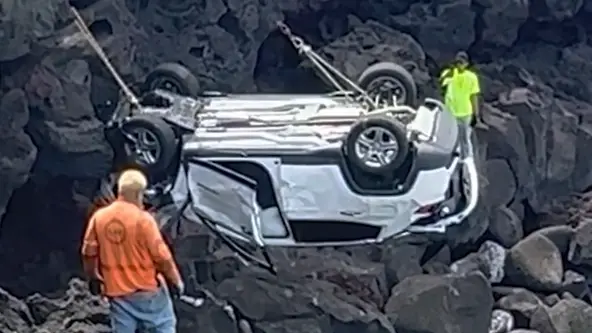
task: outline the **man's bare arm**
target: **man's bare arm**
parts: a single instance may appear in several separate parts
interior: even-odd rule
[[[480,121],[481,120],[480,113],[479,96],[480,98],[481,89],[479,80],[478,76],[474,73],[472,73],[472,82],[473,80],[471,87],[471,102],[473,111],[476,121]]]
[[[95,217],[93,216],[89,221],[83,240],[82,249],[81,249],[83,268],[85,273],[89,278],[94,279],[100,279],[100,275],[98,274],[99,258],[99,247],[98,238],[96,233],[95,222]]]
[[[181,277],[171,252],[164,240],[162,236],[155,220],[150,214],[146,213],[146,219],[144,225],[144,229],[146,237],[148,249],[155,267],[159,273],[163,274],[168,281],[176,285],[182,284]]]
[[[471,95],[471,102],[474,114],[478,118],[480,112],[479,107],[479,94],[475,94]]]

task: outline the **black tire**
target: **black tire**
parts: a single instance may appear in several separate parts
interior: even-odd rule
[[[136,154],[132,152],[133,147],[129,139],[125,138],[124,141],[123,153],[125,156],[126,166],[132,166],[138,168],[147,173],[154,176],[162,174],[167,170],[176,154],[178,141],[172,127],[162,119],[157,117],[143,116],[133,117],[122,125],[122,129],[124,136],[132,134],[142,130],[151,133],[159,146],[160,152],[153,163],[147,163],[139,158]]]
[[[357,81],[358,86],[369,94],[372,94],[373,86],[386,78],[393,80],[399,83],[405,94],[403,101],[398,102],[401,104],[416,107],[418,103],[418,96],[416,84],[410,72],[403,67],[397,64],[389,62],[380,62],[366,68],[359,77]]]
[[[163,63],[158,66],[152,71],[148,75],[145,80],[143,86],[143,93],[148,93],[158,88],[159,89],[169,90],[177,94],[192,97],[200,95],[199,82],[197,78],[189,69],[178,63]],[[163,86],[165,82],[171,85],[172,89]]]
[[[381,175],[389,174],[395,172],[404,162],[409,152],[409,144],[404,126],[399,122],[389,117],[379,116],[375,117],[369,117],[361,120],[354,125],[348,134],[344,143],[344,152],[347,160],[354,167],[362,171],[370,174]],[[356,142],[363,131],[372,127],[378,127],[383,129],[392,134],[398,145],[398,150],[397,154],[388,164],[377,167],[368,166],[356,155]]]

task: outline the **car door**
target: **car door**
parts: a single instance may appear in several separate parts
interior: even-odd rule
[[[261,239],[259,215],[260,210],[256,201],[256,182],[214,162],[196,159],[191,159],[187,165],[187,180],[189,192],[191,196],[191,208],[196,215],[207,222],[211,223],[218,231],[239,240],[263,246]]]

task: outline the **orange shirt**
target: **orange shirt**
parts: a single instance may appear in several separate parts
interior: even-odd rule
[[[111,297],[123,296],[142,290],[154,290],[158,289],[157,273],[162,273],[171,283],[180,283],[180,276],[169,249],[163,239],[156,222],[150,214],[134,204],[119,199],[95,212],[89,221],[82,246],[82,253],[84,260],[98,260],[99,272],[103,279],[105,295]]]

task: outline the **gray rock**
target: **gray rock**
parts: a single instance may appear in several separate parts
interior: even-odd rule
[[[582,284],[581,277],[563,273],[550,242],[564,255],[570,242],[572,262],[587,266],[591,255],[585,223],[573,242],[570,229],[544,229],[532,237],[550,241],[523,241],[518,219],[532,208],[535,213],[544,212],[555,198],[592,186],[592,162],[589,157],[592,138],[592,91],[592,47],[584,42],[586,27],[572,18],[579,10],[590,11],[590,4],[577,1],[546,0],[535,6],[524,1],[460,0],[417,2],[408,0],[392,2],[368,1],[357,4],[291,0],[261,1],[150,2],[150,6],[127,7],[124,0],[98,0],[83,10],[83,15],[95,29],[99,22],[111,28],[98,33],[99,41],[116,67],[131,82],[140,80],[147,70],[163,60],[184,62],[197,74],[202,85],[210,89],[237,91],[307,86],[311,79],[292,80],[286,73],[299,70],[287,38],[272,33],[276,21],[288,17],[295,22],[308,22],[293,27],[337,67],[354,78],[370,63],[386,60],[409,65],[423,95],[439,94],[427,69],[440,68],[457,50],[470,48],[473,58],[489,64],[478,64],[485,102],[481,109],[489,127],[476,129],[482,189],[478,211],[446,235],[451,247],[477,240],[488,230],[502,246],[511,247],[508,281],[519,285],[563,293],[563,301],[554,293],[552,303],[572,302]],[[218,290],[249,315],[251,330],[266,332],[342,332],[347,331],[388,332],[393,330],[377,309],[381,308],[393,283],[398,295],[413,294],[431,310],[435,324],[412,318],[420,311],[408,299],[400,305],[403,325],[441,333],[449,322],[461,323],[454,333],[479,332],[488,321],[476,300],[488,302],[484,286],[472,289],[467,276],[416,276],[424,271],[434,274],[447,273],[448,259],[430,261],[421,267],[425,246],[409,244],[383,252],[378,264],[370,255],[349,256],[339,251],[297,251],[291,259],[285,250],[277,256],[282,268],[282,279],[249,276],[226,249],[206,235],[196,233],[179,241],[178,250],[184,272]],[[39,172],[74,178],[73,184],[87,183],[84,193],[92,193],[92,184],[110,168],[111,152],[103,137],[102,118],[112,110],[107,102],[117,97],[117,90],[71,22],[66,0],[14,0],[3,3],[0,18],[2,29],[0,57],[2,64],[0,114],[0,217],[13,192],[27,181],[34,161]],[[105,307],[94,304],[91,297],[79,291],[76,297],[51,298],[39,295],[28,299],[35,321],[44,327],[20,326],[11,305],[0,313],[20,332],[51,332],[62,331],[103,332]],[[20,278],[17,267],[24,267],[21,280],[41,280],[33,286],[47,285],[70,261],[78,263],[79,258],[34,248],[36,258],[20,265],[17,249],[5,244],[2,266]],[[198,311],[180,304],[180,331],[236,332],[237,326],[220,306],[209,300]],[[457,271],[483,270],[492,281],[499,281],[503,269],[485,263],[481,252],[453,265]],[[22,227],[9,244],[34,244],[30,230],[45,230],[42,221],[8,221]],[[527,45],[517,42],[517,32],[528,22],[553,21],[550,29],[540,29]],[[77,222],[60,224],[66,234],[79,234],[80,217],[66,208],[59,217]],[[68,203],[70,197],[49,184],[42,188],[46,196],[59,194],[55,201],[39,199],[39,204]],[[527,300],[506,294],[512,314],[529,312]],[[453,310],[432,303],[435,298],[451,299]],[[76,243],[70,239],[55,238],[55,245]],[[473,319],[463,318],[463,311],[478,313]],[[536,229],[529,221],[525,222],[527,233]],[[419,291],[421,282],[434,283]],[[21,129],[26,125],[34,140]]]
[[[504,277],[504,265],[506,258],[506,249],[502,246],[491,241],[486,241],[480,247],[478,252],[470,254],[466,257],[457,261],[450,266],[453,273],[464,274],[474,271],[479,271],[485,275],[491,283],[498,283],[502,281]]]
[[[560,300],[557,304],[550,308],[539,308],[533,315],[530,328],[542,333],[584,333],[589,331],[592,320],[592,307],[583,301],[573,299],[571,300]]]
[[[452,270],[448,267],[451,263],[451,258],[450,247],[447,245],[443,245],[441,249],[434,255],[426,261],[422,267],[423,271],[427,274],[437,275],[441,275],[445,274],[452,273]]]
[[[581,0],[570,1],[556,0],[544,0],[544,5],[539,8],[539,11],[535,11],[531,14],[536,20],[543,21],[562,21],[568,19],[572,17],[581,9],[585,1]]]
[[[587,280],[585,276],[575,271],[567,270],[564,275],[563,284],[561,290],[563,292],[567,292],[573,295],[574,297],[585,300],[590,300],[591,295]]]
[[[34,323],[33,317],[30,312],[26,304],[22,301],[13,296],[4,289],[0,289],[0,303],[1,307],[0,324],[0,331],[5,332],[27,332]]]
[[[559,295],[557,294],[553,294],[546,296],[543,300],[546,305],[549,306],[553,306],[558,303],[561,299]]]
[[[574,236],[570,244],[568,259],[572,264],[579,265],[592,266],[592,221],[585,221],[576,228]]]
[[[489,333],[506,333],[511,331],[514,327],[514,319],[511,313],[503,310],[496,309],[492,312],[492,316],[491,323],[489,329]]]
[[[332,327],[338,327],[342,325],[376,325],[377,332],[387,332],[394,333],[393,329],[385,315],[381,313],[375,305],[362,300],[338,285],[322,280],[304,279],[280,279],[258,275],[246,275],[239,278],[227,279],[215,288],[222,299],[231,299],[233,305],[248,320],[254,323],[254,329],[264,332],[278,332],[284,319],[293,318],[285,323],[289,324],[282,332],[294,332],[299,327],[305,327],[313,332],[326,332]]]
[[[404,279],[408,277],[422,274],[422,268],[420,264],[421,259],[425,252],[428,243],[424,241],[419,243],[420,244],[403,241],[394,241],[384,247],[381,261],[385,266],[387,281],[387,285],[389,289],[391,288]]]
[[[529,11],[527,2],[507,0],[509,1],[501,1],[479,0],[478,3],[486,7],[482,15],[484,26],[481,39],[485,42],[502,47],[510,47],[518,37],[518,31],[521,25],[525,22],[528,17]],[[507,27],[502,31],[498,28],[501,26]]]
[[[425,68],[426,55],[421,45],[409,35],[388,27],[375,21],[368,21],[362,25],[356,26],[349,33],[327,45],[319,50],[321,55],[333,60],[332,64],[337,68],[341,69],[346,76],[354,78],[358,77],[363,69],[373,63],[380,61],[391,61],[402,64],[411,64],[411,72],[415,81],[421,85],[427,83],[429,76]]]
[[[558,290],[561,286],[563,278],[563,265],[561,255],[556,246],[547,237],[537,234],[531,234],[522,240],[509,250],[506,260],[506,267],[505,269],[507,281],[512,284],[523,287],[551,291]]]
[[[569,249],[570,243],[576,231],[571,227],[566,225],[560,225],[548,227],[535,231],[536,234],[539,234],[544,236],[554,243],[561,253],[563,258],[567,258],[567,256]]]
[[[108,307],[105,301],[99,297],[91,295],[86,287],[86,283],[78,279],[74,279],[69,282],[69,287],[62,297],[58,298],[47,298],[38,294],[29,297],[26,301],[38,324],[51,331],[61,331],[73,325],[84,324],[96,324],[100,327],[90,327],[102,332],[109,323],[108,318]]]
[[[525,289],[516,289],[511,293],[499,299],[496,304],[499,308],[510,312],[514,317],[517,327],[528,327],[532,317],[539,307],[545,307],[545,305],[537,295]]]
[[[96,118],[93,106],[90,102],[90,86],[91,75],[87,63],[81,60],[72,60],[61,66],[56,66],[48,61],[38,66],[33,72],[26,86],[28,100],[37,112],[32,114],[28,125],[28,129],[39,150],[38,162],[37,166],[53,176],[66,175],[73,178],[98,178],[106,175],[111,168],[113,156],[112,148],[106,140],[104,132],[104,125]]]
[[[407,29],[417,29],[416,37],[419,42],[427,53],[437,61],[441,63],[450,60],[458,50],[467,49],[475,40],[474,20],[476,16],[470,7],[470,1],[459,0],[442,3],[437,5],[437,10],[433,10],[429,4],[416,3],[412,4],[408,12],[404,14],[395,16],[391,18],[391,22]],[[444,36],[448,36],[454,34],[455,38],[446,40]]]
[[[517,180],[509,163],[503,159],[497,158],[488,160],[485,163],[483,171],[488,179],[495,180],[495,182],[489,182],[485,189],[487,193],[488,204],[493,207],[504,207],[514,199],[517,189]]]
[[[463,275],[433,276],[426,275],[411,277],[404,280],[392,289],[391,296],[383,309],[398,332],[429,332],[436,333],[465,332],[487,332],[490,323],[493,304],[489,282],[480,272]],[[433,300],[444,300],[439,302]]]
[[[521,219],[519,219],[515,212],[505,206],[499,206],[493,209],[492,217],[490,218],[489,229],[488,229],[496,241],[507,248],[511,247],[524,237],[524,233]],[[491,179],[497,179],[496,177]]]

